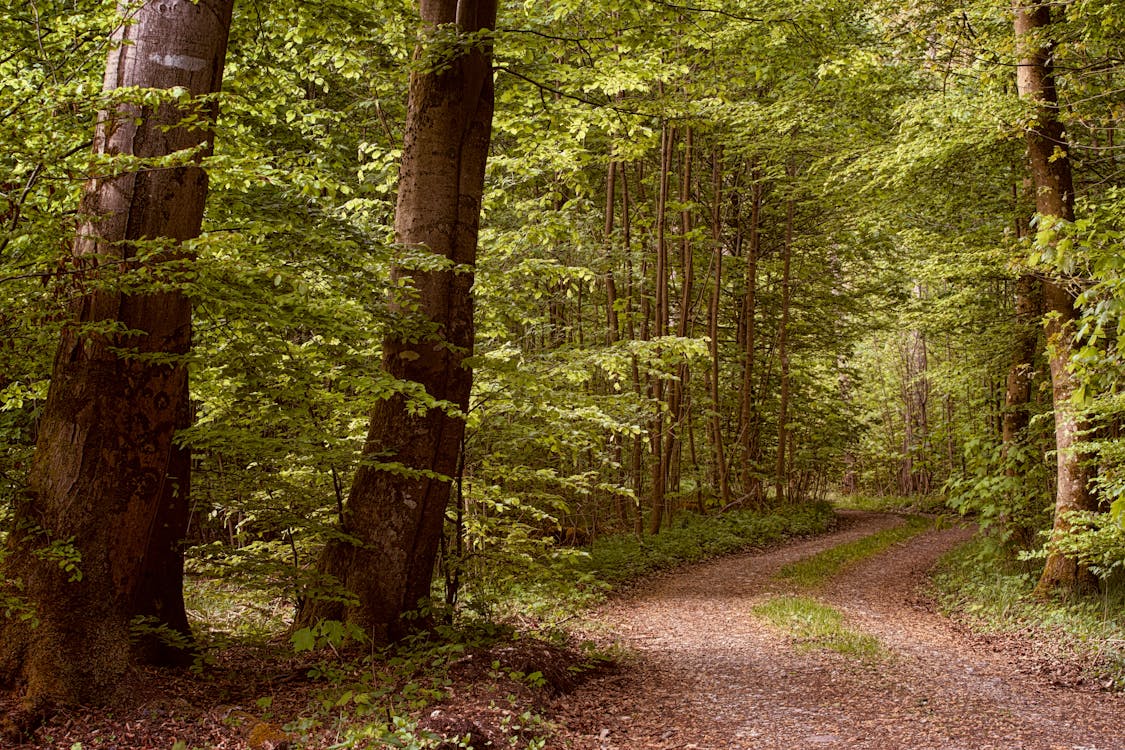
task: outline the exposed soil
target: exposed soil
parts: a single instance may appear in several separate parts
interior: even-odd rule
[[[1055,683],[1036,666],[1033,653],[1017,659],[1017,647],[993,648],[986,640],[966,638],[919,593],[927,572],[943,553],[970,534],[959,528],[928,532],[841,573],[813,594],[845,613],[853,628],[877,637],[888,655],[869,662],[831,652],[799,650],[786,636],[755,619],[751,608],[771,594],[787,591],[786,584],[772,577],[782,565],[900,522],[894,515],[849,513],[851,523],[839,532],[759,554],[736,556],[683,570],[604,607],[597,616],[605,634],[611,633],[624,643],[630,656],[618,673],[592,681],[555,703],[559,747],[590,750],[794,748],[965,749],[1006,748],[1026,750],[1119,750],[1125,747],[1125,697]]]
[[[526,638],[461,655],[441,680],[442,700],[418,712],[420,728],[447,737],[472,735],[475,748],[524,748],[533,738],[547,736],[549,750],[730,750],[782,748],[1125,750],[1125,696],[1101,692],[1083,683],[1076,669],[1029,639],[971,636],[936,612],[923,593],[927,573],[939,556],[970,533],[959,528],[928,532],[841,573],[813,594],[845,613],[852,628],[877,637],[886,653],[868,661],[821,650],[805,650],[752,615],[754,605],[789,588],[773,576],[782,565],[902,522],[895,515],[851,512],[833,533],[762,552],[735,556],[669,573],[614,599],[590,616],[589,635],[602,644],[621,644],[624,654],[616,668],[577,674],[572,668],[583,660],[578,651]],[[281,731],[316,704],[326,685],[308,678],[309,660],[234,647],[200,676],[140,672],[115,707],[63,712],[19,743],[0,746],[26,748],[169,748],[173,747],[267,750],[332,747],[348,737],[347,724],[331,721],[333,710],[320,710],[318,724],[302,733]],[[0,725],[17,705],[13,696],[0,694]],[[452,739],[436,746],[441,750],[464,747]],[[542,674],[531,684],[519,675]],[[381,747],[363,740],[354,747]]]

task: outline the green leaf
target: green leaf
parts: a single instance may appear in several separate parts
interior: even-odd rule
[[[311,628],[301,628],[293,633],[290,637],[290,640],[293,645],[294,651],[298,653],[305,651],[310,651],[314,649],[316,645],[316,637]]]

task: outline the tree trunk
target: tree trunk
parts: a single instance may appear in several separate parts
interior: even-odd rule
[[[614,216],[615,212],[617,163],[611,159],[607,168],[605,218],[603,237],[605,246],[604,261],[605,267],[606,305],[606,344],[612,346],[620,339],[620,324],[617,307],[618,303],[617,287],[612,263],[613,234],[615,226]],[[609,437],[614,465],[622,466],[623,453],[622,436],[614,431]],[[629,525],[628,509],[625,496],[617,493],[615,502],[618,518],[623,527]]]
[[[619,324],[617,308],[617,289],[612,264],[612,252],[614,225],[614,213],[616,186],[616,162],[611,160],[607,168],[605,217],[604,232],[605,254],[604,258],[605,268],[606,302],[607,323],[606,344],[613,345],[619,338]]]
[[[899,471],[899,490],[901,495],[928,494],[931,482],[931,471],[924,464],[920,466],[915,458],[928,455],[929,431],[928,415],[930,388],[928,372],[928,346],[923,331],[912,330],[905,333],[901,351],[902,373],[902,396],[904,433],[902,451],[902,460]],[[920,286],[915,286],[914,294],[920,298],[924,292]]]
[[[319,570],[334,577],[356,598],[349,603],[309,597],[297,622],[307,626],[324,619],[346,620],[363,628],[376,643],[394,640],[427,623],[405,617],[428,598],[463,429],[473,375],[464,360],[472,354],[474,341],[472,288],[485,165],[490,139],[494,97],[490,44],[480,40],[479,33],[495,26],[495,0],[420,0],[424,36],[414,56],[423,64],[411,74],[406,128],[395,217],[396,242],[425,249],[457,266],[456,270],[396,270],[395,277],[410,282],[391,306],[408,322],[411,333],[393,332],[383,340],[384,368],[400,380],[420,384],[439,405],[421,408],[399,393],[374,408],[361,464],[352,483],[341,527],[352,540],[335,539],[328,544],[320,559]],[[453,28],[461,41],[455,45],[449,41]]]
[[[628,303],[624,331],[630,342],[636,339],[636,330],[634,308],[634,279],[632,255],[631,212],[631,202],[627,170],[623,164],[620,170],[622,190],[622,211],[621,216],[622,242],[625,250],[626,268],[626,299]],[[634,532],[639,539],[644,535],[642,503],[644,481],[643,466],[644,445],[642,436],[638,434],[633,439],[630,460],[631,487],[633,492]],[[631,376],[634,392],[641,396],[642,390],[638,359],[634,355],[631,359]]]
[[[182,543],[188,520],[189,452],[172,441],[189,420],[186,356],[191,344],[191,302],[176,286],[189,259],[180,244],[199,235],[208,183],[204,170],[193,164],[91,179],[84,188],[79,229],[73,247],[77,285],[71,315],[58,348],[31,474],[29,496],[16,507],[4,574],[35,609],[38,627],[14,619],[0,623],[0,680],[23,685],[27,705],[37,710],[54,703],[97,702],[110,699],[133,659],[174,662],[185,655],[151,635],[140,639],[135,655],[130,653],[130,623],[136,615],[150,617],[186,639],[190,636],[182,595]],[[167,0],[127,9],[130,21],[118,27],[107,62],[104,88],[183,89],[197,97],[220,90],[233,0]],[[209,151],[210,132],[206,128],[177,126],[200,106],[207,117],[215,115],[214,101],[189,105],[165,103],[154,108],[125,104],[100,116],[94,149],[101,154],[154,158],[201,146],[197,159]],[[122,271],[135,282],[139,277],[169,291],[122,293],[113,281]],[[76,563],[75,571],[64,570],[67,559]]]
[[[665,125],[663,129],[662,147],[656,217],[656,227],[655,336],[659,338],[667,335],[669,318],[669,277],[666,235],[666,213],[669,175],[675,134],[675,129]],[[656,376],[652,384],[652,397],[658,411],[653,421],[652,432],[652,449],[653,455],[651,511],[648,530],[651,535],[658,534],[663,524],[668,472],[668,453],[664,448],[665,422],[662,403],[664,399],[664,381]]]
[[[731,502],[728,467],[726,459],[722,423],[720,392],[720,356],[718,339],[723,267],[721,212],[722,190],[722,176],[721,151],[717,148],[713,155],[712,172],[712,250],[713,282],[708,309],[708,328],[710,363],[708,384],[711,403],[710,425],[710,438],[714,455],[715,474],[720,494],[720,507],[726,508]]]
[[[1016,334],[1012,354],[1012,359],[1006,382],[1005,401],[1002,424],[1002,440],[1006,456],[1009,447],[1025,441],[1029,418],[1029,405],[1031,400],[1033,363],[1038,343],[1037,321],[1041,315],[1042,298],[1040,282],[1031,274],[1023,274],[1017,279],[1015,293]]]
[[[676,330],[676,335],[682,339],[689,335],[693,305],[692,300],[694,281],[694,262],[691,243],[692,218],[689,206],[693,143],[692,129],[688,127],[685,131],[680,197],[681,206],[680,223],[681,240],[680,247],[680,268],[682,283]],[[670,383],[668,398],[669,426],[665,437],[664,460],[668,466],[669,476],[668,486],[677,494],[681,491],[681,475],[682,431],[688,404],[687,393],[691,375],[689,366],[686,361],[677,366],[677,378]]]
[[[1038,215],[1069,221],[1074,219],[1074,197],[1072,176],[1063,127],[1058,117],[1058,100],[1051,62],[1053,46],[1040,35],[1052,25],[1050,4],[1042,2],[1024,3],[1016,0],[1014,27],[1018,55],[1017,86],[1020,97],[1034,104],[1036,121],[1026,132],[1028,158],[1036,194],[1036,206]],[[1072,400],[1076,387],[1075,379],[1067,368],[1074,345],[1075,299],[1062,278],[1043,281],[1043,294],[1048,316],[1046,325],[1054,407],[1057,462],[1057,492],[1053,532],[1055,538],[1069,533],[1070,525],[1067,515],[1072,511],[1096,510],[1096,503],[1089,487],[1089,473],[1080,451],[1084,426]],[[1039,596],[1075,593],[1097,589],[1096,579],[1084,566],[1056,551],[1051,551],[1036,590]]]
[[[778,352],[780,364],[780,383],[778,425],[778,441],[775,472],[775,500],[780,503],[785,502],[787,479],[786,449],[788,440],[788,413],[790,382],[790,362],[788,342],[788,327],[790,314],[791,290],[790,280],[794,210],[793,198],[786,200],[786,217],[785,236],[782,250],[781,309],[778,337]]]
[[[742,453],[742,491],[753,505],[760,504],[762,495],[762,482],[754,476],[757,459],[757,422],[754,412],[753,393],[756,329],[755,324],[756,302],[757,264],[760,247],[760,235],[762,191],[756,169],[752,174],[753,182],[751,188],[751,212],[748,242],[744,252],[745,272],[745,288],[742,313],[744,332],[744,345],[739,422]]]

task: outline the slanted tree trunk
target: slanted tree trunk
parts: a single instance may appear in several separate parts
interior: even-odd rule
[[[91,179],[84,188],[79,229],[74,244],[75,296],[57,353],[31,474],[29,496],[16,506],[3,577],[34,607],[39,624],[0,619],[0,681],[21,685],[29,707],[38,710],[57,704],[108,701],[131,663],[130,624],[136,615],[148,616],[186,638],[190,635],[182,595],[182,542],[188,520],[189,454],[174,443],[174,433],[189,423],[186,354],[191,344],[191,302],[176,286],[188,256],[180,244],[200,233],[207,186],[207,176],[198,165],[150,169]],[[128,8],[129,21],[115,31],[103,85],[106,91],[127,87],[164,90],[181,87],[195,97],[216,93],[220,88],[233,0],[165,0]],[[155,108],[126,104],[100,116],[93,147],[100,154],[155,158],[198,147],[193,163],[210,150],[208,128],[177,126],[199,106],[204,116],[215,116],[214,100],[193,104],[164,102]],[[173,661],[184,655],[153,637],[142,637],[134,654],[147,661]],[[120,273],[141,286],[150,281],[166,291],[123,293],[115,280]]]
[[[309,597],[299,615],[299,624],[309,625],[323,619],[340,619],[360,626],[378,643],[396,639],[426,622],[404,618],[428,598],[445,513],[465,425],[462,414],[468,406],[472,375],[464,360],[472,354],[474,342],[472,289],[485,165],[490,140],[494,98],[491,45],[483,31],[494,27],[496,12],[495,0],[420,0],[423,35],[415,55],[420,66],[411,73],[406,127],[395,217],[397,243],[427,250],[457,266],[442,270],[395,270],[407,289],[391,302],[405,324],[383,340],[383,365],[395,378],[420,384],[439,405],[421,409],[400,393],[380,402],[373,411],[362,459],[345,505],[341,530],[354,540],[331,540],[319,561],[319,570],[334,577],[356,597],[350,604]]]
[[[1035,105],[1035,123],[1026,130],[1028,160],[1036,193],[1036,207],[1038,215],[1070,221],[1074,219],[1074,191],[1065,135],[1058,114],[1058,98],[1052,67],[1052,45],[1043,35],[1052,24],[1050,3],[1016,1],[1014,27],[1018,55],[1017,86],[1020,97]],[[1071,528],[1067,516],[1072,511],[1096,510],[1096,502],[1089,488],[1089,473],[1080,451],[1084,426],[1072,400],[1077,385],[1068,365],[1074,346],[1075,309],[1074,298],[1063,278],[1043,281],[1043,295],[1048,314],[1046,328],[1052,385],[1057,457],[1057,492],[1053,530],[1054,538],[1067,534]],[[1036,590],[1039,596],[1075,593],[1097,589],[1096,578],[1084,566],[1056,551],[1051,551]]]

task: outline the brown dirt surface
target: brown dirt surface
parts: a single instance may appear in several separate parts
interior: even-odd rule
[[[440,697],[414,713],[420,730],[451,739],[433,745],[439,750],[455,750],[467,734],[476,748],[527,748],[547,736],[546,750],[739,750],[779,748],[1125,750],[1125,696],[1095,691],[1072,677],[1073,668],[1032,638],[972,635],[937,613],[922,591],[929,570],[940,555],[971,533],[959,528],[931,531],[845,570],[811,594],[845,613],[851,628],[876,637],[886,653],[868,661],[827,651],[801,649],[786,635],[754,618],[753,606],[790,587],[774,577],[780,566],[903,522],[892,514],[849,512],[831,534],[665,573],[616,597],[589,617],[588,635],[600,645],[623,653],[615,667],[594,663],[579,649],[523,637],[461,654],[438,680]],[[63,711],[19,741],[0,739],[0,748],[170,749],[174,746],[205,749],[270,750],[339,747],[350,725],[372,721],[341,710],[315,708],[327,685],[306,675],[314,657],[296,657],[282,649],[224,648],[201,675],[139,671],[109,707]],[[0,725],[11,718],[19,705],[14,695],[0,693]],[[291,731],[300,717],[316,718],[306,731]],[[376,748],[383,745],[361,740],[354,747]]]
[[[971,535],[963,527],[930,531],[844,570],[811,594],[844,613],[851,628],[877,637],[886,654],[869,661],[828,651],[796,649],[789,637],[755,618],[751,609],[771,595],[792,590],[774,576],[781,566],[902,522],[891,514],[850,512],[841,531],[765,552],[735,556],[681,570],[602,608],[596,615],[600,640],[618,639],[628,654],[617,673],[594,680],[554,702],[554,718],[560,727],[551,747],[590,750],[828,748],[979,750],[994,748],[1029,750],[1120,750],[1125,747],[1125,696],[1059,685],[1015,657],[1019,646],[990,647],[986,640],[967,638],[921,594],[928,572],[943,553]]]

